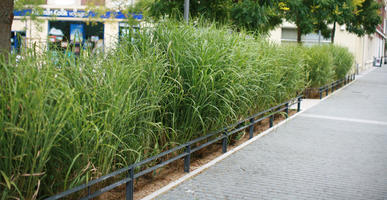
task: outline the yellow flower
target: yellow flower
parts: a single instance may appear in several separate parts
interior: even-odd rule
[[[278,5],[281,10],[288,11],[290,8],[286,6],[287,5],[283,2],[279,2]]]
[[[338,7],[336,4],[336,7],[334,11],[335,14],[338,15],[342,14],[341,10],[340,12]]]
[[[364,0],[352,0],[352,4],[357,7],[362,7],[362,4],[366,1]]]

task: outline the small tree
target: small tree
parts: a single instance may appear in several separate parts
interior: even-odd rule
[[[244,1],[239,1],[232,6],[231,11],[231,15],[232,23],[237,27],[246,29],[246,30],[264,34],[275,28],[278,25],[282,23],[282,19],[280,15],[279,8],[277,5],[277,1],[264,1],[246,0],[242,0]]]
[[[381,23],[381,18],[379,14],[381,6],[379,3],[373,0],[317,0],[313,1],[307,0],[286,0],[281,3],[285,9],[281,9],[284,11],[284,18],[291,22],[295,23],[297,27],[297,41],[301,43],[301,35],[309,33],[313,31],[320,31],[324,37],[331,37],[331,42],[334,43],[336,24],[345,25],[348,32],[361,36],[374,33],[376,31],[376,27]],[[328,25],[332,24],[333,28],[329,29]]]
[[[223,23],[228,21],[230,16],[229,15],[231,6],[233,2],[232,0],[204,0],[200,1],[190,1],[190,16],[194,18],[197,17],[203,17],[207,19]],[[182,16],[181,14],[184,8],[184,1],[182,0],[173,1],[167,0],[155,0],[153,1],[146,1],[144,9],[147,9],[149,16],[156,20],[157,20],[166,16],[176,18],[181,18]]]
[[[237,30],[241,29],[245,29],[249,31],[261,33],[266,33],[282,22],[279,10],[278,11],[277,0],[274,1],[266,0],[202,0],[200,1],[190,1],[190,16],[193,18],[202,18],[222,24],[232,24]],[[146,8],[148,15],[156,20],[157,20],[166,16],[176,18],[181,18],[184,5],[184,1],[156,0],[148,2]]]
[[[286,0],[288,1],[281,2],[280,6],[284,12],[284,16],[287,21],[295,23],[297,27],[297,42],[301,44],[301,37],[303,34],[307,34],[313,31],[314,27],[314,20],[313,16],[312,11],[313,2],[309,0]]]
[[[371,34],[375,32],[377,27],[381,22],[381,18],[379,14],[381,6],[379,3],[373,0],[330,0],[329,3],[322,6],[322,10],[325,10],[324,17],[325,15],[327,25],[332,23],[333,27],[330,32],[331,39],[331,43],[334,43],[336,24],[342,25],[346,25],[346,29],[348,32],[356,34],[358,36],[363,36],[366,34]]]
[[[363,36],[367,34],[371,34],[376,32],[376,28],[382,21],[382,17],[381,19],[380,12],[381,4],[373,0],[360,0],[361,4],[355,5],[357,4],[354,5],[353,14],[349,19],[345,21],[346,29],[350,32],[355,34],[359,36]]]

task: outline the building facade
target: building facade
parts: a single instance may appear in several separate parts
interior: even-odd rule
[[[114,0],[47,0],[45,3],[39,6],[39,13],[34,15],[36,19],[31,19],[30,15],[34,11],[30,9],[26,9],[18,11],[14,11],[14,20],[12,26],[12,33],[11,37],[12,49],[13,53],[19,51],[25,46],[43,49],[51,48],[64,49],[71,47],[77,47],[81,45],[84,47],[89,47],[94,50],[99,50],[104,51],[114,46],[117,42],[120,35],[128,33],[129,29],[133,31],[133,27],[127,23],[129,17],[136,20],[142,20],[142,14],[132,14],[119,12],[119,7],[123,4]],[[125,6],[134,4],[136,0],[128,0]]]

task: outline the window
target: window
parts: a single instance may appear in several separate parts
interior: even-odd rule
[[[284,41],[297,41],[297,30],[293,28],[282,28],[281,36],[281,40]]]
[[[100,22],[87,23],[80,21],[49,21],[49,27],[48,46],[49,48],[61,51],[65,51],[69,48],[75,47],[78,52],[80,47],[89,49],[93,52],[103,51],[104,39],[104,24]]]
[[[140,28],[139,25],[131,25],[127,23],[123,22],[120,22],[119,25],[119,38],[126,37],[130,37],[131,41],[134,41],[135,36],[137,32],[138,32]]]
[[[320,40],[320,43],[328,43],[330,42],[330,38],[325,38],[321,35],[320,37],[318,33],[308,33],[310,34],[302,35],[301,38],[302,42],[307,45],[312,45],[319,42]],[[292,43],[297,42],[297,29],[295,28],[282,28],[281,35],[281,42],[284,43]]]

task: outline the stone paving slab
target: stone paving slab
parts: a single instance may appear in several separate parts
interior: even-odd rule
[[[209,199],[365,199],[387,199],[387,123],[387,103],[387,68],[378,68],[363,77],[348,87],[344,89],[265,136],[226,158],[195,177],[184,182],[156,199],[180,200]],[[341,120],[335,120],[338,116]]]

